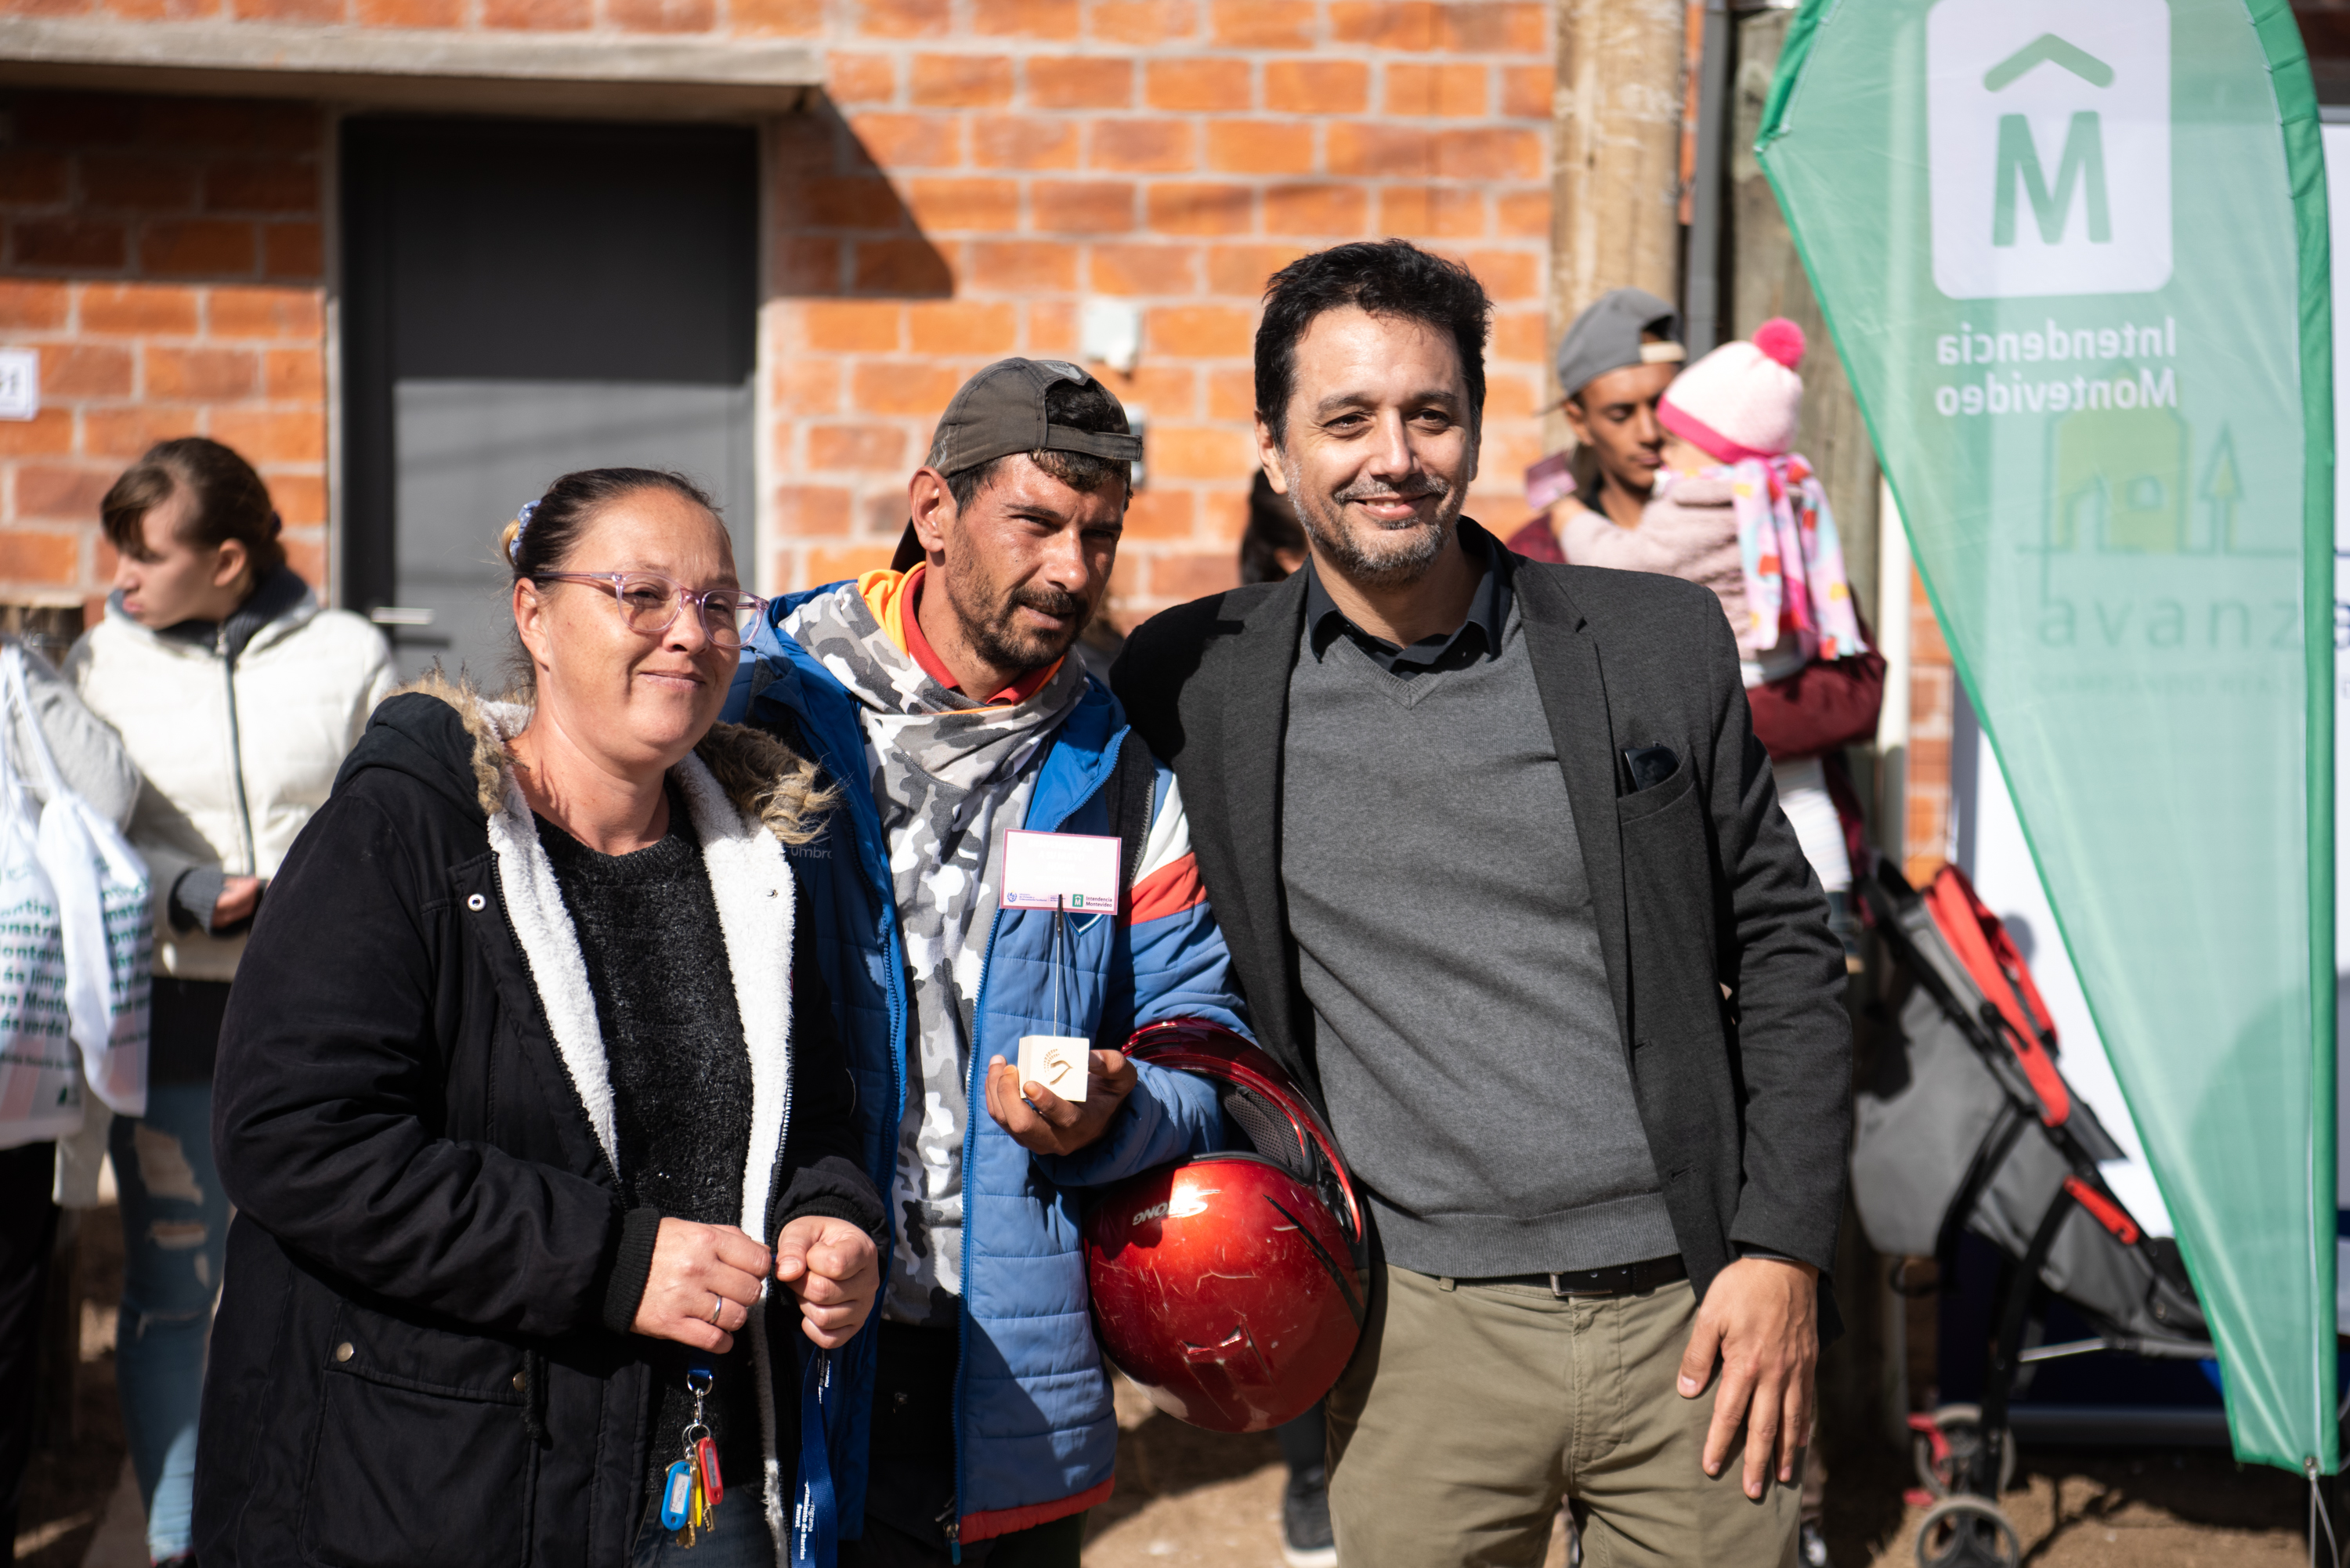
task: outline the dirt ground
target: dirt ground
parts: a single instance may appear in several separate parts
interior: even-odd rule
[[[119,1211],[111,1205],[80,1214],[69,1322],[77,1341],[70,1403],[47,1412],[48,1445],[36,1451],[26,1476],[16,1548],[16,1563],[35,1568],[80,1568],[120,1477],[125,1457],[113,1360],[114,1313],[120,1293],[122,1256]]]
[[[2307,1491],[2297,1479],[2263,1467],[2241,1468],[2218,1450],[2023,1450],[2017,1486],[2003,1501],[2033,1568],[2285,1568],[2309,1562],[2303,1537]],[[1233,1438],[1201,1432],[1156,1412],[1131,1386],[1121,1386],[1118,1491],[1091,1519],[1087,1568],[1281,1568],[1279,1514],[1284,1473],[1271,1436]],[[112,1311],[120,1289],[120,1249],[117,1212],[109,1207],[83,1216],[71,1316],[79,1342],[71,1419],[53,1423],[62,1439],[36,1456],[27,1475],[16,1556],[32,1568],[114,1568],[132,1521],[119,1519],[96,1553],[91,1549],[123,1476],[124,1455],[113,1372]],[[1831,1455],[1826,1527],[1832,1560],[1840,1568],[1909,1568],[1918,1514],[1901,1501],[1911,1481],[1905,1455],[1864,1446]],[[1553,1539],[1548,1568],[1565,1568],[1564,1533]]]

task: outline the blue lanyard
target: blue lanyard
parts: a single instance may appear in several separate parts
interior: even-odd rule
[[[832,1355],[827,1351],[811,1347],[803,1366],[799,1456],[790,1526],[790,1562],[793,1568],[837,1568],[837,1515],[829,1452],[829,1418],[834,1403]]]

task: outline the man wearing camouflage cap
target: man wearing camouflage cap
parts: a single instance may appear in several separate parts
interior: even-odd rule
[[[845,1429],[834,1446],[844,1568],[960,1562],[1076,1566],[1086,1510],[1108,1497],[1117,1432],[1109,1385],[1091,1336],[1076,1199],[1081,1190],[1219,1144],[1222,1113],[1205,1081],[1124,1059],[1118,1049],[1135,1027],[1180,1017],[1245,1028],[1243,1007],[1192,856],[1180,792],[1072,650],[1106,594],[1139,447],[1115,397],[1080,369],[1060,361],[1012,358],[983,369],[951,400],[910,485],[908,539],[894,566],[777,600],[743,660],[724,716],[771,730],[820,762],[843,798],[816,841],[790,850],[818,923],[816,945],[856,1084],[868,1173],[891,1198],[881,1312],[843,1355]],[[1003,905],[1007,830],[1119,837],[1124,919]],[[1088,1094],[1071,1104],[1015,1071],[1022,1034],[1090,1035]]]

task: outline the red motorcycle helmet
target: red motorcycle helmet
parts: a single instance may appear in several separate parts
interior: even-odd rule
[[[1330,1132],[1284,1071],[1246,1038],[1216,1024],[1176,1020],[1139,1029],[1124,1047],[1128,1057],[1213,1080],[1224,1112],[1250,1147],[1178,1161],[1110,1185],[1096,1200],[1085,1219],[1084,1236],[1096,1330],[1106,1356],[1161,1409],[1196,1427],[1233,1433],[1266,1430],[1308,1411],[1333,1386],[1357,1344],[1368,1297],[1361,1212]]]

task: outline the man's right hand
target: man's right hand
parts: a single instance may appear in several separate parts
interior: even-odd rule
[[[723,1355],[732,1349],[734,1332],[743,1328],[758,1300],[772,1262],[768,1248],[733,1226],[703,1224],[666,1217],[660,1220],[645,1291],[631,1326],[635,1333]]]
[[[1070,1156],[1102,1138],[1113,1117],[1139,1083],[1134,1064],[1119,1051],[1089,1051],[1087,1098],[1082,1102],[1068,1102],[1038,1082],[1022,1084],[1016,1065],[997,1055],[991,1058],[985,1082],[985,1102],[991,1116],[1019,1145],[1035,1154]]]

